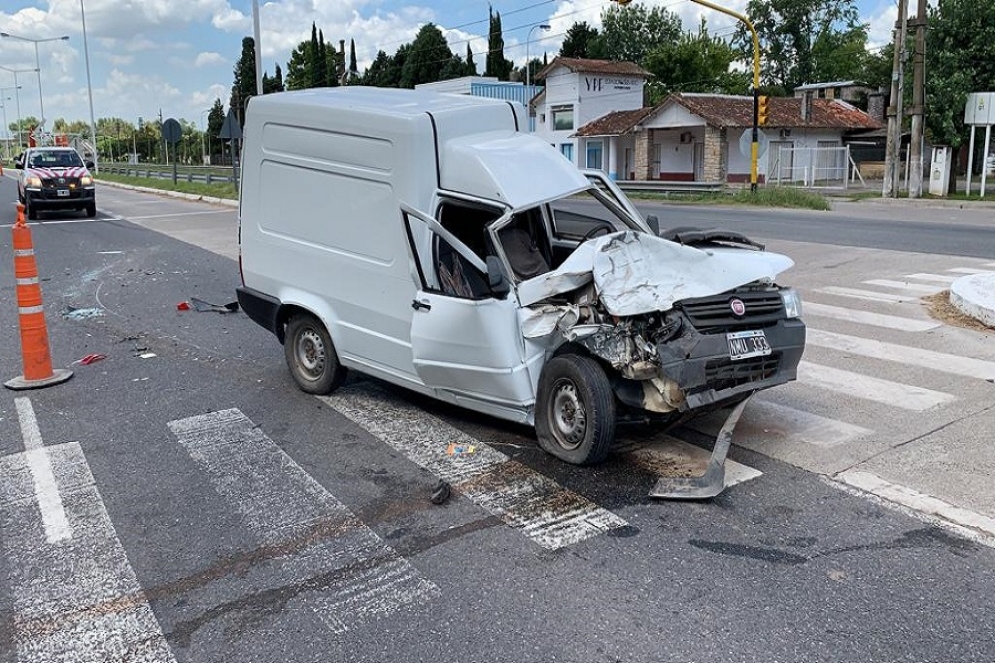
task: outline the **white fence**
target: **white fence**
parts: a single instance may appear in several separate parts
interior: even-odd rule
[[[858,169],[850,154],[850,146],[790,147],[776,144],[771,146],[767,179],[767,183],[785,186],[796,186],[810,188],[846,189],[851,181],[859,178],[864,183]]]

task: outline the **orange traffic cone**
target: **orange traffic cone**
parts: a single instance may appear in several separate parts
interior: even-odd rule
[[[65,369],[52,369],[46,325],[42,303],[41,291],[30,231],[24,220],[24,205],[19,203],[17,207],[17,220],[12,228],[17,299],[24,374],[4,383],[7,388],[20,390],[44,387],[65,382],[73,376],[72,371]]]

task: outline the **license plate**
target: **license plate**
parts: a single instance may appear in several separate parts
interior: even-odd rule
[[[57,192],[57,196],[60,197],[68,197],[70,193],[68,189],[58,189]]]
[[[769,355],[772,351],[767,341],[764,330],[753,330],[727,333],[727,338],[730,360],[737,360]]]

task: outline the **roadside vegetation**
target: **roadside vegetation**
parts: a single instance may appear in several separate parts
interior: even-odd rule
[[[174,184],[171,179],[147,178],[104,173],[100,173],[95,179],[99,182],[112,182],[165,191],[174,191],[202,196],[237,200],[238,194],[234,184],[226,182],[208,184],[201,182],[190,182],[179,180]]]
[[[831,209],[830,201],[823,195],[804,190],[785,187],[759,187],[756,193],[743,189],[732,193],[722,192],[710,192],[678,194],[627,192],[629,198],[649,200],[663,200],[674,203],[698,204],[749,205],[761,207],[797,208],[827,211]]]

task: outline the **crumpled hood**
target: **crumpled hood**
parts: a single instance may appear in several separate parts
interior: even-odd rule
[[[790,258],[776,253],[729,248],[700,249],[675,243],[646,233],[623,231],[590,240],[579,246],[557,269],[520,283],[517,291],[521,305],[528,306],[544,299],[575,290],[593,281],[599,298],[609,314],[617,316],[629,316],[671,309],[676,301],[715,295],[755,281],[773,282],[776,276],[794,264]]]

